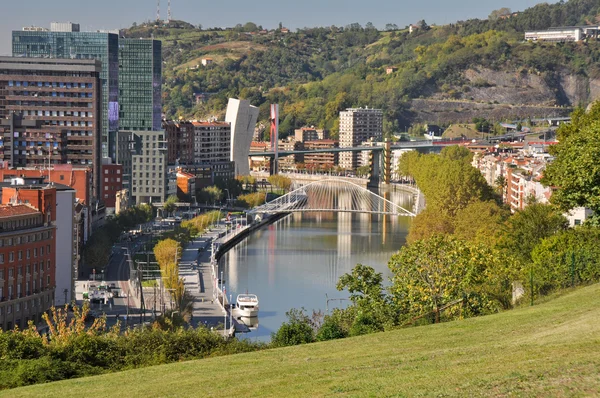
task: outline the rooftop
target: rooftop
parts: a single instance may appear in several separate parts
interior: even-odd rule
[[[34,215],[41,214],[38,210],[31,206],[27,204],[20,204],[16,205],[0,205],[0,219],[18,216],[30,215]]]

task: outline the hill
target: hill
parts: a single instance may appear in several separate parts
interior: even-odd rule
[[[352,396],[527,396],[594,396],[600,392],[598,369],[600,365],[600,308],[597,303],[600,292],[600,285],[596,284],[533,307],[525,307],[495,315],[436,325],[412,328],[348,339],[154,367],[106,375],[22,388],[3,392],[0,396],[21,397],[115,396],[209,396],[242,394],[252,396],[322,396],[329,395]]]
[[[530,29],[543,29],[554,26],[596,23],[600,14],[600,0],[571,0],[554,4],[543,3],[522,12],[499,17],[494,12],[488,20],[473,19],[442,26],[428,26],[424,20],[419,23],[420,28],[412,32],[390,24],[386,32],[378,31],[372,24],[305,28],[292,33],[283,28],[267,30],[250,22],[230,29],[205,29],[180,21],[164,24],[150,23],[128,29],[124,35],[131,37],[153,37],[163,41],[164,71],[163,101],[166,117],[195,117],[222,116],[229,96],[245,98],[260,108],[260,120],[268,120],[268,104],[276,102],[281,105],[281,134],[286,136],[302,125],[313,125],[336,132],[339,110],[349,107],[365,106],[383,108],[385,117],[384,132],[394,133],[415,122],[440,124],[467,123],[474,117],[484,117],[495,121],[552,116],[568,116],[574,106],[585,105],[600,97],[600,41],[561,44],[523,42],[523,31]],[[214,58],[213,65],[195,67],[206,57]]]

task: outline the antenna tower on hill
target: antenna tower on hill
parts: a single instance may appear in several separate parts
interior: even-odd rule
[[[160,0],[157,0],[157,6],[156,21],[160,21]]]
[[[171,0],[168,0],[168,17],[167,21],[170,22],[171,20]]]

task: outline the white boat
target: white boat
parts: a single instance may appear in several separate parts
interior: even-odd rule
[[[234,314],[238,317],[258,317],[259,305],[258,297],[254,294],[238,294],[236,301],[236,306]]]

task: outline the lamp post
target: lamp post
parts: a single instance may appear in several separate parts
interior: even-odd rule
[[[227,192],[227,205],[229,205],[230,201],[230,193],[228,189],[226,188],[223,190]]]

